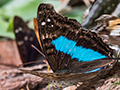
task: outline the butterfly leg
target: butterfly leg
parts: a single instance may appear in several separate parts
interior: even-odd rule
[[[47,65],[48,66],[47,71],[48,73],[50,69],[50,67],[48,63],[47,60],[43,60]]]

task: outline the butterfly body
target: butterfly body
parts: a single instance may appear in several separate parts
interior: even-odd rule
[[[91,30],[85,30],[81,28],[81,24],[74,19],[70,19],[62,16],[57,13],[56,12],[51,4],[40,4],[38,8],[37,19],[36,18],[38,25],[38,29],[37,31],[39,34],[41,46],[43,49],[43,53],[44,53],[49,64],[54,73],[41,73],[33,71],[27,70],[21,70],[27,73],[30,73],[48,80],[48,81],[53,83],[57,86],[60,87],[64,87],[77,84],[79,82],[83,82],[94,77],[99,74],[102,70],[103,69],[107,66],[111,68],[113,66],[109,64],[115,63],[113,62],[115,61],[111,59],[111,60],[108,59],[104,60],[101,59],[105,58],[111,58],[113,54],[113,50],[107,45],[103,42],[101,38],[95,33],[90,31]]]

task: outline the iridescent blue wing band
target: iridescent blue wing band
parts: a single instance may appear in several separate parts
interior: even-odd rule
[[[63,36],[60,36],[60,37],[56,39],[51,42],[55,47],[56,50],[65,53],[63,54],[67,54],[70,55],[72,59],[75,58],[79,60],[77,61],[84,61],[82,62],[86,61],[90,61],[103,58],[106,58],[108,56],[102,55],[102,54],[98,52],[88,48],[89,49],[84,48],[81,46],[76,46],[76,43],[78,43],[72,40],[70,40]]]

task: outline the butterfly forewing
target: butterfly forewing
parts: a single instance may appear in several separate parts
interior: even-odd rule
[[[38,27],[39,33],[41,40],[44,52],[49,63],[51,67],[54,72],[62,71],[66,70],[70,72],[74,72],[74,69],[76,72],[76,69],[80,68],[81,64],[86,61],[91,61],[102,58],[112,57],[113,53],[113,51],[109,46],[105,44],[99,36],[95,33],[88,30],[81,29],[81,24],[75,20],[74,19],[70,19],[62,16],[57,13],[56,12],[51,4],[40,4],[38,8],[37,19],[38,23]],[[106,64],[106,62],[105,62],[101,64]],[[75,65],[72,64],[74,63]],[[72,67],[70,66],[73,65]]]

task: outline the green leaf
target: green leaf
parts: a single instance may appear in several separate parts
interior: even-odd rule
[[[0,14],[6,19],[8,19],[15,16],[16,15],[20,16],[21,17],[25,20],[28,20],[34,17],[35,17],[37,10],[37,8],[39,4],[38,2],[42,3],[40,2],[43,0],[36,0],[38,1],[32,0],[14,0],[10,2],[3,7],[2,6]]]
[[[0,7],[9,2],[11,1],[9,0],[0,0]]]
[[[9,23],[7,30],[9,32],[13,32],[13,18],[10,18]]]
[[[10,1],[0,8],[0,16],[2,19],[2,21],[0,23],[0,30],[3,30],[1,31],[0,31],[0,35],[5,36],[7,36],[11,38],[14,38],[13,27],[13,22],[12,18],[16,15],[21,17],[22,19],[26,21],[30,21],[29,25],[31,29],[32,27],[33,29],[33,18],[37,16],[37,9],[40,3],[49,3],[53,4],[53,5],[56,9],[60,4],[61,3],[60,0],[10,0]],[[71,11],[64,14],[63,15],[68,17],[71,18],[77,19],[80,22],[82,22],[82,16],[85,8],[81,7],[77,7],[79,8],[73,8]],[[2,25],[3,24],[5,25]]]
[[[37,14],[37,9],[40,3],[50,3],[54,5],[55,7],[59,6],[60,2],[59,0],[7,0],[10,1],[0,8],[0,15],[1,19],[0,26],[0,36],[6,36],[12,38],[14,38],[13,27],[13,22],[12,18],[16,15],[21,17],[23,20],[27,21],[32,21],[35,16],[36,18]],[[31,22],[30,27],[31,28],[33,28],[33,24],[32,23],[34,22]]]
[[[16,15],[20,16],[21,17],[25,20],[29,20],[32,19],[32,18],[37,16],[37,9],[40,3],[51,3],[56,6],[58,6],[59,3],[60,5],[60,1],[56,0],[14,0],[10,2],[3,7],[1,9],[0,15],[6,19],[13,17]]]
[[[9,37],[13,39],[15,38],[14,33],[9,32],[8,33],[7,28],[9,24],[10,23],[5,22],[4,20],[0,18],[0,36]]]

